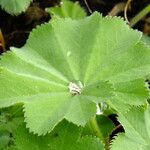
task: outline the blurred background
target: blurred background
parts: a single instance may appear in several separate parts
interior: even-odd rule
[[[1,44],[2,42],[2,37],[3,39],[3,44],[5,41],[5,48],[1,46],[0,49],[0,53],[1,53],[7,49],[8,50],[10,46],[20,47],[24,45],[28,37],[28,36],[32,29],[41,24],[50,20],[52,16],[46,11],[46,8],[53,7],[58,7],[62,4],[60,0],[34,0],[30,5],[26,11],[17,16],[13,16],[9,14],[0,8],[0,27],[1,31],[2,31],[0,36],[1,38]],[[126,21],[132,28],[137,29],[143,32],[145,35],[150,36],[150,0],[79,0],[78,2],[80,6],[84,9],[88,16],[89,15],[93,12],[97,11],[103,14],[103,16],[109,15],[112,16],[119,16],[123,17]],[[71,1],[76,2],[76,0]]]

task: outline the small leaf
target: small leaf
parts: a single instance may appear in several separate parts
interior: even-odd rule
[[[123,126],[126,132],[119,135],[113,140],[112,147],[111,149],[114,150],[121,150],[119,149],[125,150],[129,149],[136,150],[136,149],[143,150],[149,150],[150,148],[150,142],[149,128],[150,124],[149,120],[150,112],[150,107],[149,105],[146,111],[144,111],[144,108],[130,108],[132,109],[128,112],[124,114],[120,114],[118,120],[119,118],[119,120]]]
[[[62,2],[60,2],[60,6],[50,7],[52,8],[47,8],[47,12],[48,12],[53,16],[55,16],[63,18],[68,18],[77,19],[81,19],[85,17],[86,17],[86,13],[84,9],[82,8],[81,7],[78,3],[79,2],[74,2],[66,0],[62,0]]]
[[[12,15],[16,15],[20,14],[20,13],[25,11],[33,0],[0,0],[0,4],[3,9],[7,12]]]

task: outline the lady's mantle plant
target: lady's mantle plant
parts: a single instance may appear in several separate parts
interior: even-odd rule
[[[141,33],[130,29],[122,19],[115,17],[114,18],[108,17],[104,18],[96,12],[92,15],[82,20],[60,19],[54,19],[50,22],[39,27],[32,32],[25,46],[20,49],[12,48],[10,52],[5,53],[1,58],[0,64],[1,68],[0,73],[0,108],[4,108],[12,106],[16,104],[23,104],[23,108],[26,127],[32,132],[39,135],[45,135],[43,138],[36,135],[29,134],[24,125],[20,126],[18,130],[14,133],[17,149],[22,150],[31,149],[32,146],[38,146],[38,150],[85,150],[104,150],[103,144],[95,138],[90,136],[80,137],[81,131],[79,126],[84,126],[91,120],[93,127],[94,125],[93,119],[96,115],[96,105],[102,102],[106,102],[118,112],[120,121],[126,130],[126,134],[119,135],[114,143],[113,150],[120,150],[118,149],[126,150],[118,141],[123,142],[123,144],[136,145],[138,140],[143,150],[150,148],[150,142],[144,138],[150,138],[148,129],[150,125],[149,117],[150,113],[149,108],[144,107],[136,108],[136,106],[145,105],[147,99],[149,95],[148,90],[144,81],[150,72],[150,49],[141,42]],[[147,123],[145,127],[143,120],[145,119]],[[143,131],[148,133],[143,135]],[[126,112],[130,108],[131,110]]]

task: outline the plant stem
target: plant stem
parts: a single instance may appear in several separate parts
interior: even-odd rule
[[[128,0],[125,6],[124,11],[124,17],[127,22],[128,23],[129,23],[127,14],[128,8],[130,4],[132,1],[133,0]]]
[[[100,140],[104,141],[102,140],[104,140],[101,132],[99,127],[97,123],[96,117],[95,117],[90,120],[90,124],[92,128],[92,129],[97,137],[101,139]]]
[[[109,144],[107,140],[105,139],[104,138],[102,132],[99,127],[97,122],[96,117],[94,117],[90,120],[90,124],[91,128],[95,134],[105,145],[105,150],[109,150]]]
[[[89,6],[87,1],[85,0],[84,1],[84,2],[90,14],[92,14],[92,11]]]
[[[130,22],[130,26],[132,27],[140,20],[146,15],[150,12],[150,4],[147,6],[134,17]]]

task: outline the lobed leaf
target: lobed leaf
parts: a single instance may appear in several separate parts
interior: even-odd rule
[[[0,64],[1,68],[0,79],[0,91],[2,91],[0,95],[0,107],[7,107],[19,103],[24,103],[25,120],[30,130],[31,131],[40,135],[45,134],[52,131],[57,124],[62,120],[65,119],[78,125],[85,125],[96,113],[96,105],[97,103],[110,100],[115,105],[119,103],[137,105],[144,104],[146,99],[148,96],[146,87],[144,85],[144,77],[150,73],[150,49],[141,42],[140,43],[141,35],[142,34],[129,28],[122,19],[108,17],[104,18],[96,12],[92,15],[82,20],[62,19],[53,19],[53,21],[39,27],[31,33],[29,39],[24,47],[20,49],[12,48],[12,51],[5,54],[1,58]]]

